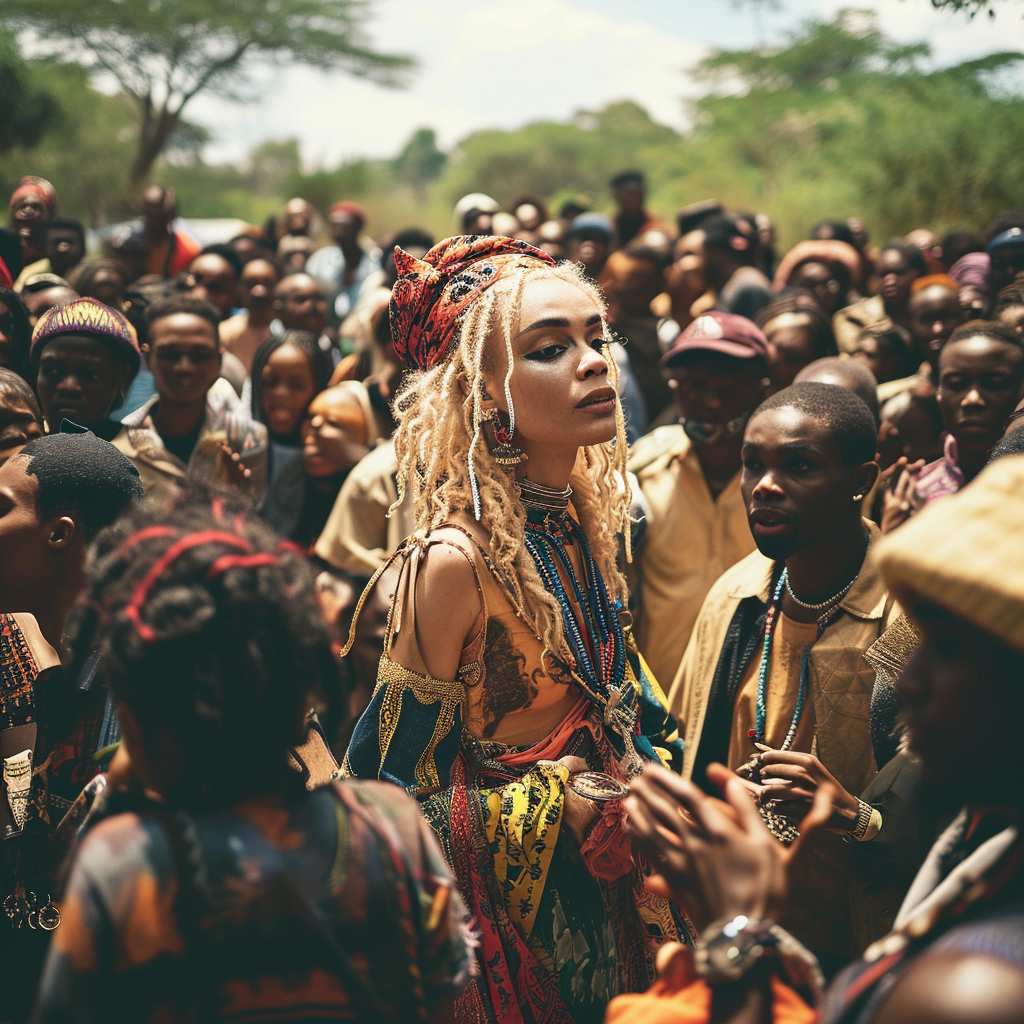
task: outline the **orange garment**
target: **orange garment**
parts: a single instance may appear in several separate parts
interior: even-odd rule
[[[789,729],[798,699],[800,670],[804,651],[807,646],[814,643],[817,635],[817,623],[800,623],[780,613],[774,631],[771,647],[770,670],[766,695],[765,744],[777,749],[781,748]],[[733,726],[729,750],[729,768],[736,769],[749,761],[757,752],[748,733],[757,723],[756,702],[760,667],[762,655],[760,648],[747,667],[734,705]],[[789,749],[802,752],[812,752],[815,726],[813,700],[808,692],[793,743]]]
[[[610,1002],[604,1020],[604,1024],[707,1024],[711,1016],[711,987],[697,975],[692,951],[679,944],[670,944],[661,950],[657,958],[658,980],[644,993],[618,996]],[[816,1024],[819,1015],[794,991],[773,973],[771,977],[772,1024]]]
[[[149,242],[147,246],[146,263],[146,274],[159,276],[165,278],[172,278],[187,268],[193,259],[198,255],[202,248],[199,243],[183,232],[173,231],[171,234],[157,242]]]

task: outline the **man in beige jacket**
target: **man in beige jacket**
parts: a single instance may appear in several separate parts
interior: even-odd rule
[[[896,749],[891,739],[897,707],[890,694],[877,692],[875,673],[863,654],[900,613],[871,561],[878,528],[861,518],[862,502],[877,478],[875,422],[866,405],[848,390],[830,385],[803,382],[783,390],[757,408],[744,433],[741,488],[757,550],[724,574],[708,593],[670,694],[671,709],[685,726],[684,774],[703,786],[707,764],[717,761],[744,772],[756,794],[772,775],[774,806],[758,801],[780,835],[797,825],[808,805],[785,790],[806,782],[806,755],[819,781],[832,776],[846,793],[845,815],[831,824],[844,835],[825,833],[813,838],[793,901],[792,926],[805,942],[836,965],[866,937],[852,934],[850,901],[853,885],[849,839],[867,839],[873,808],[856,799]],[[886,893],[866,929],[885,933]],[[787,752],[769,771],[758,759],[770,749]],[[892,893],[893,912],[900,894]]]

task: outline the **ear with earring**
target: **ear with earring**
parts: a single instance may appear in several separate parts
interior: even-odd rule
[[[510,425],[506,426],[502,421],[500,413],[495,407],[487,411],[482,422],[487,436],[488,447],[495,461],[503,467],[511,467],[527,461],[528,457],[522,450],[513,444],[513,430]]]

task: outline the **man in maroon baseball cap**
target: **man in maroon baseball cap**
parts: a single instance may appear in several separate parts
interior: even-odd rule
[[[637,637],[640,649],[658,679],[666,686],[674,677],[705,595],[719,575],[754,549],[739,485],[740,453],[745,423],[766,395],[769,384],[767,340],[758,327],[744,316],[714,311],[699,316],[678,337],[660,362],[674,397],[678,423],[660,428],[635,443],[628,466],[637,476],[650,510],[630,591],[637,595]]]
[[[698,317],[679,335],[661,361],[663,367],[670,370],[684,361],[684,355],[693,352],[718,352],[734,358],[748,360],[759,357],[767,363],[769,356],[769,347],[766,337],[754,322],[742,316],[725,312],[711,311]]]

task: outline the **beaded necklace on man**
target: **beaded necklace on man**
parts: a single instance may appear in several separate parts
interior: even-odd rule
[[[823,602],[812,604],[803,601],[794,594],[789,582],[787,569],[783,567],[766,614],[762,654],[758,674],[756,701],[756,726],[748,731],[748,737],[756,743],[765,744],[766,698],[775,625],[781,612],[783,590],[787,591],[795,603],[802,608],[817,613],[817,640],[821,636],[841,602],[856,581],[857,575],[835,594]],[[779,750],[788,751],[794,742],[806,699],[810,654],[813,644],[807,644],[802,656],[796,704],[789,728]],[[786,817],[759,803],[759,809],[771,832],[784,843],[790,843],[799,836],[798,830]]]
[[[568,511],[571,488],[560,491],[522,479],[519,490],[527,515],[525,543],[545,587],[556,599],[560,606],[567,645],[575,662],[575,670],[589,689],[598,694],[617,685],[625,676],[625,644],[619,614],[620,602],[611,600],[592,555],[585,533]],[[582,582],[578,576],[567,548],[575,541],[578,548],[582,565]],[[566,579],[575,602],[575,608],[566,587]]]

